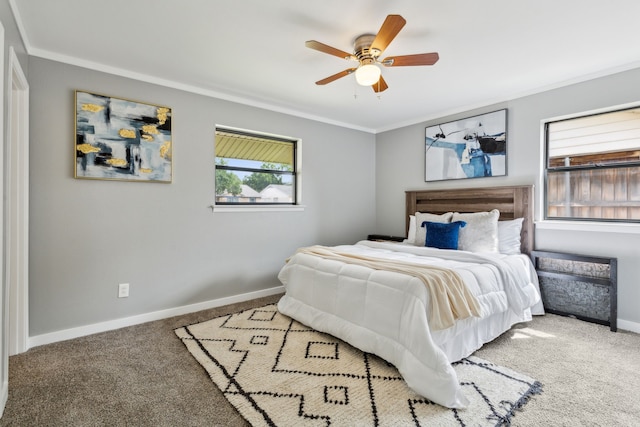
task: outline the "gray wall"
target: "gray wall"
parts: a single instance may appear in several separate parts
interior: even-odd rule
[[[30,221],[30,336],[266,289],[280,285],[276,276],[285,259],[298,247],[303,245],[348,243],[365,238],[375,227],[375,135],[137,81],[38,58],[30,57],[28,76],[31,88]],[[73,178],[74,116],[74,93],[77,89],[172,107],[173,118],[173,184],[81,180]],[[213,212],[209,209],[214,197],[214,135],[215,123],[302,139],[302,181],[304,212]],[[130,298],[117,299],[117,283],[130,283]]]
[[[640,68],[560,88],[467,112],[432,120],[379,134],[376,140],[376,154],[377,232],[385,234],[404,235],[404,191],[417,189],[438,189],[527,184],[539,184],[541,172],[541,121],[549,118],[634,102],[640,101]],[[424,183],[424,145],[425,127],[502,108],[508,108],[508,177],[500,177]],[[549,230],[540,224],[536,226],[535,247],[539,249],[618,258],[618,311],[619,327],[640,328],[640,311],[637,307],[640,299],[640,233],[621,232],[619,227],[613,232],[614,227],[602,227],[604,231]],[[540,206],[540,189],[536,186],[536,205]],[[632,225],[628,230],[640,228]]]

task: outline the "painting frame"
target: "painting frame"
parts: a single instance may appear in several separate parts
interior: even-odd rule
[[[504,176],[507,176],[507,149],[508,145],[507,130],[507,108],[425,127],[425,182]]]
[[[74,99],[75,103],[75,119],[74,178],[83,179],[144,182],[171,183],[173,176],[172,145],[172,109],[168,107],[80,90],[76,90]]]

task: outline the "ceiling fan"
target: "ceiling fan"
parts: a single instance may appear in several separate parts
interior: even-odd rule
[[[306,47],[345,59],[359,62],[359,66],[347,69],[316,82],[317,85],[324,85],[355,72],[356,81],[361,85],[372,87],[375,92],[381,92],[389,88],[383,77],[379,65],[387,67],[434,65],[440,57],[437,52],[420,54],[386,57],[380,61],[379,57],[407,22],[401,15],[388,15],[377,34],[364,34],[357,37],[354,42],[354,54],[349,53],[314,40],[310,40],[305,43]]]

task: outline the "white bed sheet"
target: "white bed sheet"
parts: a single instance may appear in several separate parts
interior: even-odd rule
[[[372,269],[301,253],[294,254],[281,270],[278,277],[285,286],[285,294],[278,303],[278,309],[283,313],[317,330],[331,334],[366,352],[375,354],[395,365],[409,386],[418,393],[441,405],[453,408],[463,408],[468,404],[451,363],[469,355],[510,328],[513,324],[531,320],[531,315],[543,313],[536,273],[528,257],[523,255],[476,254],[471,252],[442,250],[397,243],[362,241],[354,245],[338,246],[340,250],[373,257],[402,260],[439,266],[456,270],[479,302],[482,312],[480,317],[467,318],[444,330],[434,331],[428,325],[429,296],[425,285],[420,279],[404,274]]]

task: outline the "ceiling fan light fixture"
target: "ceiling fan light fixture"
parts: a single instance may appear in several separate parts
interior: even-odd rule
[[[357,83],[363,86],[370,86],[378,82],[380,78],[381,74],[380,68],[376,65],[370,63],[359,66],[355,72],[355,76]]]

